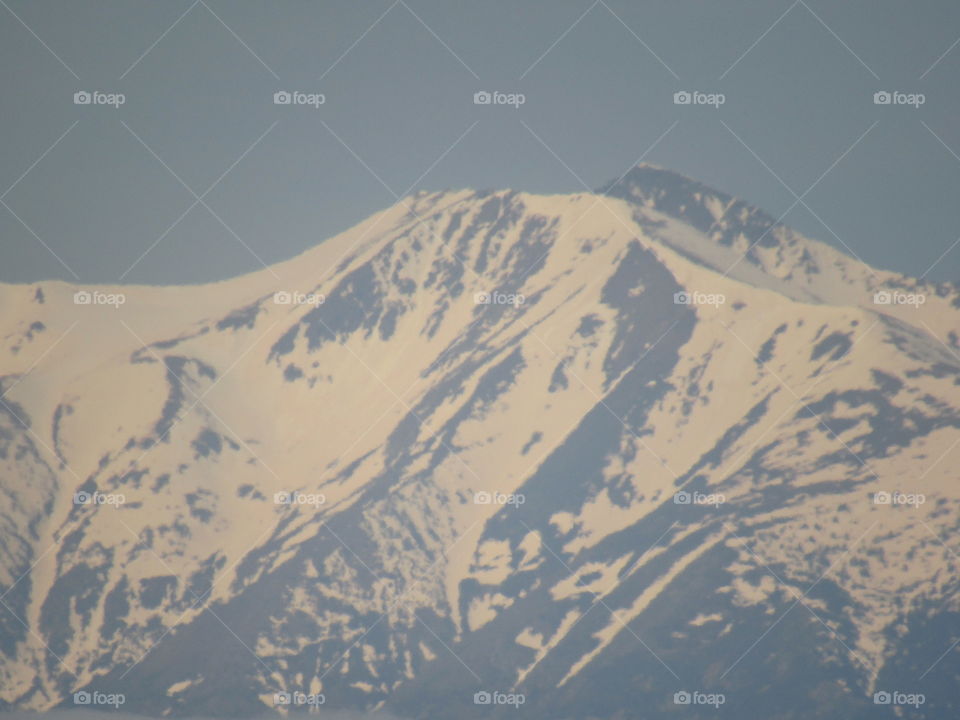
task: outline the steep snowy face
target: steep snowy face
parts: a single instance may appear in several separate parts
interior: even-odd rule
[[[650,708],[673,712],[675,692],[724,693],[722,713],[745,707],[776,717],[786,695],[802,696],[812,716],[851,717],[874,711],[874,690],[925,691],[929,708],[952,709],[949,681],[958,670],[948,651],[956,623],[957,559],[948,545],[957,525],[956,446],[960,445],[960,368],[956,287],[933,288],[872,269],[780,226],[757,210],[672,173],[643,165],[601,193],[543,197],[511,192],[419,194],[292,260],[228,282],[192,288],[0,286],[0,464],[0,703],[34,709],[74,706],[74,692],[123,693],[126,710],[149,715],[255,715],[301,702],[438,719],[513,712],[522,695],[524,717],[634,717]]]

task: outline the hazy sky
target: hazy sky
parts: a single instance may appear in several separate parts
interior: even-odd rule
[[[563,193],[592,189],[621,174],[641,156],[744,198],[812,237],[847,246],[873,265],[933,278],[960,281],[960,244],[936,262],[960,236],[960,44],[960,3],[953,1],[854,0],[838,3],[825,0],[595,0],[490,1],[416,0],[258,2],[214,0],[151,1],[5,0],[0,6],[0,124],[0,281],[26,282],[54,278],[92,282],[190,283],[233,276],[285,259],[356,223],[411,190],[473,187]],[[522,107],[473,104],[475,91],[523,92]],[[722,107],[675,105],[678,90],[725,94]],[[282,90],[324,94],[322,106],[275,105],[273,95]],[[123,93],[122,106],[74,104],[77,91]],[[875,91],[924,94],[922,106],[874,104]]]

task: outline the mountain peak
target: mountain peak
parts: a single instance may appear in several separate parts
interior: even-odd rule
[[[267,271],[197,288],[84,288],[50,287],[38,302],[0,303],[3,409],[0,413],[0,546],[9,550],[0,574],[0,707],[45,710],[104,691],[126,697],[125,711],[138,715],[258,717],[309,696],[332,711],[382,711],[436,720],[476,716],[492,689],[525,699],[523,718],[617,717],[598,688],[616,678],[635,690],[630,707],[669,707],[673,679],[750,699],[758,685],[775,689],[754,701],[758,716],[782,715],[782,696],[800,687],[813,701],[809,714],[825,718],[836,699],[813,691],[845,678],[851,717],[866,717],[874,678],[931,663],[930,636],[951,634],[956,614],[932,611],[955,589],[956,559],[929,537],[955,535],[958,503],[948,454],[960,438],[960,366],[938,340],[960,324],[957,310],[932,293],[914,307],[893,298],[877,310],[870,273],[826,246],[774,228],[777,245],[767,250],[759,211],[669,170],[644,163],[607,188],[609,204],[589,194],[543,196],[502,190],[418,195]],[[835,567],[829,590],[812,597],[822,626],[787,612]],[[932,676],[919,690],[952,698],[953,686]],[[758,643],[758,619],[772,628],[770,641]],[[897,633],[910,620],[925,632]]]
[[[722,244],[730,245],[737,231],[753,231],[755,239],[767,239],[774,227],[782,227],[776,220],[760,209],[679,172],[648,163],[639,163],[619,179],[608,182],[596,191],[601,194],[626,200],[634,204],[653,209],[689,223],[702,232],[710,234],[722,220],[734,220],[729,230],[716,238]],[[775,240],[771,237],[767,242],[768,247],[774,245]]]

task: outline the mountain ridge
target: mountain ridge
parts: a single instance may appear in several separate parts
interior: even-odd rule
[[[722,218],[732,206],[685,186],[663,190],[675,217],[628,182],[627,199],[587,193],[544,197],[514,191],[427,193],[396,205],[291,260],[231,281],[187,288],[128,288],[120,307],[72,304],[73,284],[40,283],[0,292],[21,295],[2,319],[9,370],[1,376],[3,492],[12,511],[0,513],[8,557],[0,584],[11,607],[0,632],[0,700],[8,708],[69,707],[77,689],[124,691],[128,709],[145,714],[257,715],[283,692],[323,693],[328,708],[386,709],[416,717],[469,717],[515,710],[473,704],[477,691],[522,692],[525,717],[635,716],[641,706],[671,713],[673,692],[698,687],[727,693],[726,714],[753,704],[777,718],[777,698],[751,691],[757,677],[780,693],[794,692],[774,648],[761,644],[775,618],[800,605],[809,625],[792,616],[781,626],[802,659],[791,665],[812,712],[877,717],[868,696],[890,676],[926,686],[895,668],[903,659],[923,664],[925,647],[894,632],[906,622],[953,628],[954,557],[932,540],[956,530],[956,500],[947,458],[960,437],[955,287],[940,295],[849,259],[777,225],[774,245],[759,244],[770,216]],[[899,285],[924,295],[923,304],[876,304],[873,294]],[[955,704],[940,677],[925,711],[949,713]],[[760,248],[730,273],[709,243],[731,251]],[[877,492],[924,494],[918,507],[874,503]],[[125,495],[118,505],[74,505],[76,492]],[[609,681],[629,689],[630,703],[588,690]],[[842,697],[837,710],[813,698],[816,686]]]

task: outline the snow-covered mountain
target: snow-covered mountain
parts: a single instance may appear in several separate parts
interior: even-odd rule
[[[0,287],[0,707],[42,710],[124,697],[123,710],[147,715],[240,716],[314,709],[387,710],[405,717],[644,718],[667,716],[810,718],[954,717],[960,708],[957,469],[960,447],[960,292],[876,269],[789,230],[755,208],[669,171],[643,165],[595,194],[539,196],[509,191],[418,193],[290,261],[227,282],[191,287],[78,287],[58,282]]]

